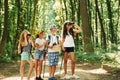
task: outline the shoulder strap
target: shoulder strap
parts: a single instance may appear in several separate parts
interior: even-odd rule
[[[48,35],[48,44],[50,44],[51,39],[51,35]],[[56,36],[57,42],[59,45],[59,36],[58,35]]]
[[[51,35],[48,35],[48,44],[50,44],[51,39]]]
[[[56,39],[57,37],[57,42],[59,45],[59,36],[57,34]]]

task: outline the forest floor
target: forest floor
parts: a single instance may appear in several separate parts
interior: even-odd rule
[[[76,65],[76,67],[75,71],[78,76],[80,76],[80,78],[76,80],[119,80],[120,80],[120,71],[118,67],[116,72],[116,68],[113,66],[115,65],[110,65],[104,64],[102,68],[101,69],[101,65],[99,64],[87,63],[77,62]],[[20,80],[19,69],[20,65],[20,61],[18,61],[14,63],[0,63],[0,80]],[[58,64],[57,69],[55,74],[57,78],[57,80],[62,80],[61,78],[64,76],[63,69],[60,71],[60,68],[61,62],[59,62],[59,66]],[[44,80],[48,80],[48,62],[46,59],[46,63],[45,74],[44,73],[45,77]],[[29,64],[27,63],[26,62],[25,69],[25,77],[26,75],[27,77],[28,67],[29,69]],[[70,59],[68,62],[68,73],[71,74],[71,68]],[[31,80],[34,80],[34,73],[33,71],[31,78]],[[26,80],[27,80],[26,77],[23,79]],[[76,79],[69,79],[71,80],[75,80]],[[59,61],[61,61],[60,59]]]

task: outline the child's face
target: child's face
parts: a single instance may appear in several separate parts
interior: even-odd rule
[[[71,29],[73,26],[74,25],[68,25],[66,26],[67,30]]]
[[[56,28],[52,28],[51,31],[52,34],[56,34],[57,30]]]
[[[44,38],[45,34],[45,32],[42,32],[42,34],[41,32],[39,36],[42,38]]]

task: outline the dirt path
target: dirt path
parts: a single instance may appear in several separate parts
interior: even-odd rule
[[[120,76],[119,78],[120,72],[114,73],[113,71],[114,69],[110,67],[106,66],[105,66],[102,68],[100,68],[100,65],[85,63],[78,63],[80,64],[76,64],[76,69],[75,71],[78,76],[80,76],[80,79],[76,79],[79,80],[120,80]],[[0,80],[20,80],[19,73],[19,68],[20,62],[15,62],[17,63],[0,63]],[[58,67],[57,65],[57,70],[55,74],[58,80],[63,80],[59,78],[62,78],[64,73],[63,72],[63,68],[60,73],[60,67],[61,63],[60,61]],[[48,66],[46,66],[45,72],[45,76],[44,80],[48,80]],[[71,69],[70,60],[68,63],[68,72],[70,76],[71,73]],[[25,70],[25,76],[27,76],[27,72],[29,67],[28,63],[26,63]],[[34,71],[32,74],[31,80],[34,80]],[[48,65],[48,62],[46,62],[46,65]],[[23,79],[26,80],[26,77]],[[74,79],[69,79],[72,80],[76,80]]]

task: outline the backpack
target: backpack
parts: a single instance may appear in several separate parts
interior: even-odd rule
[[[48,44],[50,44],[51,40],[51,35],[48,35]],[[59,45],[59,36],[58,35],[56,36],[57,42]]]

